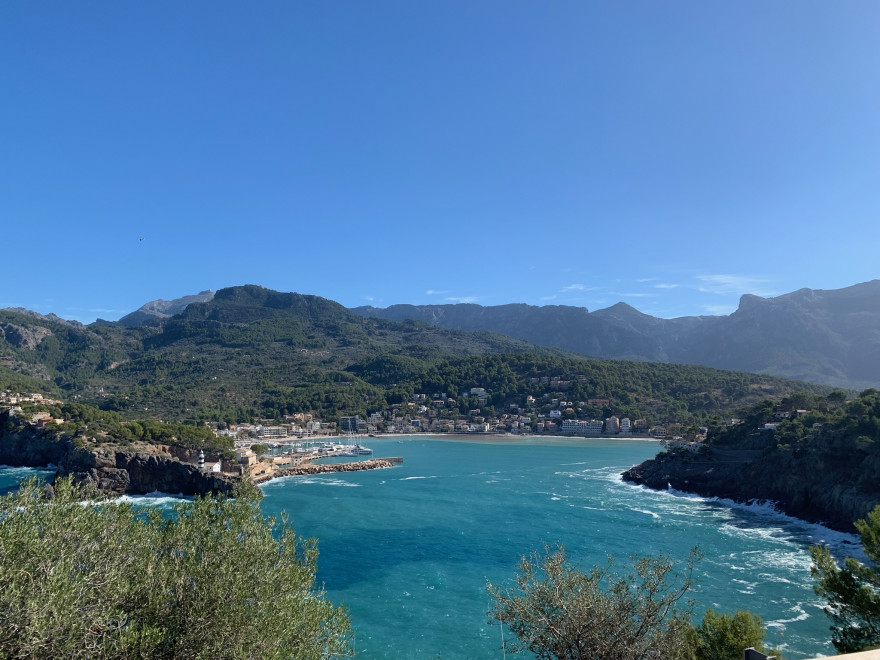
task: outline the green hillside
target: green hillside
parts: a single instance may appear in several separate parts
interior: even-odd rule
[[[471,387],[487,388],[489,408],[497,412],[522,403],[525,396],[548,397],[554,388],[531,380],[554,376],[570,383],[562,396],[584,404],[577,414],[599,416],[606,412],[602,404],[586,406],[587,399],[612,399],[615,413],[662,422],[695,423],[766,396],[781,397],[795,391],[826,392],[829,388],[764,376],[681,365],[585,359],[495,333],[449,330],[415,320],[399,322],[358,316],[337,303],[315,296],[277,292],[251,285],[220,290],[210,302],[190,304],[182,314],[141,327],[101,324],[84,327],[8,311],[0,312],[0,359],[9,389],[42,389],[107,410],[116,411],[128,419],[152,418],[175,422],[208,420],[243,421],[309,411],[328,421],[340,415],[380,411],[409,399],[413,393],[441,391],[452,397]],[[475,403],[466,397],[457,402],[463,412]]]

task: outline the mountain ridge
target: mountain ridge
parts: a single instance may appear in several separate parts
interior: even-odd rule
[[[736,406],[762,396],[775,396],[802,389],[825,391],[819,386],[751,374],[669,364],[597,360],[492,332],[447,329],[416,320],[394,321],[364,318],[331,300],[305,294],[279,292],[252,285],[220,289],[211,301],[190,303],[180,314],[139,327],[96,323],[81,329],[17,313],[0,311],[0,388],[39,385],[34,391],[46,391],[128,417],[186,421],[277,419],[297,413],[316,413],[323,421],[347,414],[391,413],[391,406],[414,405],[414,394],[437,395],[449,417],[476,415],[475,408],[485,408],[492,416],[511,415],[511,406],[535,408],[526,395],[541,395],[541,414],[549,413],[554,399],[579,402],[577,414],[606,417],[615,412],[626,416],[694,424],[711,414],[731,414]],[[463,391],[484,387],[490,393],[484,405]]]
[[[351,310],[364,316],[400,320],[410,317],[443,327],[470,330],[492,330],[542,345],[547,345],[598,358],[640,360],[692,364],[770,374],[854,389],[880,385],[880,279],[838,289],[828,290],[804,288],[775,297],[766,298],[744,293],[736,311],[726,316],[688,316],[666,319],[650,316],[623,302],[592,312],[580,307],[510,304],[486,307],[474,304],[426,305],[394,305],[383,309],[365,305]]]

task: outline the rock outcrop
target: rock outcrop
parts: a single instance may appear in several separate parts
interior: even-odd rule
[[[132,327],[139,327],[152,322],[170,317],[183,311],[189,304],[197,302],[207,302],[213,299],[215,292],[209,289],[196,294],[183,297],[169,301],[159,299],[147,303],[137,310],[120,318],[117,324]]]
[[[808,521],[819,523],[840,531],[854,532],[853,522],[866,516],[880,501],[880,484],[868,483],[858,475],[872,474],[874,470],[863,464],[865,456],[857,451],[796,455],[792,452],[765,452],[758,450],[731,450],[707,448],[694,456],[686,452],[662,453],[622,473],[623,480],[659,490],[670,488],[703,496],[725,498],[744,503],[755,501],[772,501],[780,512]]]
[[[39,325],[25,326],[10,323],[0,322],[0,332],[8,343],[17,348],[28,350],[32,350],[37,347],[44,337],[51,335],[53,333],[48,329]]]
[[[159,453],[149,453],[118,449],[100,449],[92,451],[78,450],[66,455],[59,465],[58,476],[72,475],[75,481],[95,483],[100,490],[116,495],[129,494],[144,494],[157,491],[185,495],[230,493],[234,484],[234,477],[198,469],[196,466]]]
[[[142,494],[158,491],[186,495],[230,493],[236,480],[232,476],[200,470],[196,465],[179,460],[173,456],[167,448],[149,445],[141,450],[115,447],[101,447],[90,449],[78,447],[70,440],[53,432],[39,429],[29,424],[13,432],[6,430],[8,414],[0,415],[0,465],[28,467],[58,466],[57,476],[71,475],[76,482],[92,482],[101,490],[113,495]]]

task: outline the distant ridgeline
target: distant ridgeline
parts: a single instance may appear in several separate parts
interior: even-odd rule
[[[652,317],[624,303],[591,312],[581,307],[558,305],[535,306],[523,304],[484,306],[473,304],[421,305],[393,305],[387,308],[359,307],[352,310],[366,317],[396,320],[415,319],[448,329],[495,331],[544,346],[552,346],[593,357],[692,364],[770,374],[853,389],[880,386],[880,279],[836,290],[800,290],[773,298],[743,295],[737,311],[727,316],[693,316],[668,319]]]
[[[848,402],[840,391],[824,396],[798,395],[783,399],[781,403],[764,401],[754,405],[735,425],[711,427],[706,441],[692,451],[684,448],[663,453],[623,473],[624,480],[664,490],[668,487],[705,496],[729,498],[736,501],[771,500],[784,512],[802,519],[826,524],[837,529],[852,532],[854,520],[864,518],[880,501],[880,392],[870,388]]]
[[[190,302],[180,313],[169,317],[155,316],[145,325],[127,326],[103,322],[85,326],[10,310],[0,311],[0,390],[39,391],[118,413],[125,419],[151,418],[177,422],[247,422],[258,418],[277,419],[297,413],[312,413],[319,420],[335,421],[339,416],[407,410],[415,394],[447,394],[442,409],[431,413],[452,418],[473,412],[479,401],[461,394],[477,387],[486,391],[482,415],[520,414],[530,396],[536,416],[547,412],[561,400],[578,419],[614,414],[659,424],[707,425],[763,398],[780,399],[797,391],[826,395],[831,388],[762,375],[672,364],[587,359],[557,348],[542,347],[493,332],[446,329],[420,321],[365,318],[332,301],[314,296],[278,292],[251,285],[220,290],[203,301]]]

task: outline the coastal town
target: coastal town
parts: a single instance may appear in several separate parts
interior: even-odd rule
[[[284,416],[283,420],[258,419],[251,423],[212,425],[218,435],[231,437],[242,446],[254,439],[273,441],[294,438],[316,438],[350,434],[368,435],[429,433],[434,434],[496,434],[551,435],[589,437],[616,436],[662,439],[676,437],[682,429],[680,424],[650,425],[646,419],[631,419],[613,412],[614,402],[608,397],[595,397],[580,401],[566,399],[566,392],[571,386],[571,381],[555,376],[530,379],[533,385],[546,388],[547,392],[539,396],[527,395],[518,403],[510,403],[500,411],[490,405],[491,393],[482,387],[473,387],[453,395],[447,392],[415,393],[408,402],[393,405],[388,409],[369,413],[364,419],[359,415],[341,417],[336,420],[324,420],[311,413],[298,413]],[[583,415],[588,412],[612,411],[601,419]],[[700,431],[705,435],[705,429],[700,429],[688,439],[699,439]]]
[[[585,410],[611,410],[612,400],[598,397],[576,402],[564,397],[572,382],[559,377],[533,378],[535,388],[547,390],[538,396],[526,395],[520,403],[509,404],[502,412],[490,405],[491,393],[482,387],[471,387],[450,397],[447,392],[415,393],[408,402],[393,405],[386,410],[372,412],[362,419],[360,415],[343,416],[333,420],[320,419],[315,413],[295,413],[280,420],[256,419],[249,423],[229,424],[207,423],[216,436],[231,441],[235,449],[235,456],[191,455],[184,460],[197,464],[200,472],[219,475],[248,476],[258,483],[275,477],[307,473],[388,467],[402,460],[398,457],[377,459],[371,456],[372,450],[360,443],[363,436],[378,436],[424,434],[483,435],[534,435],[576,437],[605,437],[669,439],[673,446],[687,445],[694,449],[706,435],[686,438],[669,434],[669,426],[649,426],[645,420],[611,414],[603,419],[581,418]],[[54,417],[46,410],[61,403],[37,393],[18,393],[0,392],[0,403],[13,414],[22,413],[37,428],[63,424],[65,420]],[[316,459],[337,459],[343,461],[327,464]]]

